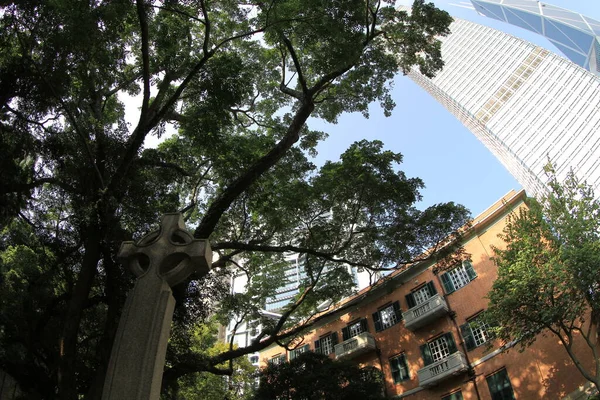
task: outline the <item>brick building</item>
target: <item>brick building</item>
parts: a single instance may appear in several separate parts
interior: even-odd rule
[[[287,351],[277,345],[270,346],[260,353],[261,364],[286,361],[305,351],[317,351],[335,358],[348,358],[363,366],[372,365],[382,370],[385,378],[385,394],[391,398],[459,400],[464,399],[541,399],[580,398],[585,382],[556,338],[541,335],[533,346],[520,353],[516,347],[503,351],[498,341],[494,342],[478,318],[487,306],[486,295],[497,275],[494,263],[492,246],[500,247],[504,244],[497,236],[502,232],[508,213],[525,205],[525,192],[511,191],[476,218],[464,237],[464,247],[471,260],[436,274],[433,262],[422,262],[394,273],[340,303],[322,319],[304,336],[300,345],[294,351]],[[582,344],[575,351],[585,355],[586,350]],[[591,368],[592,360],[590,356],[587,367]]]

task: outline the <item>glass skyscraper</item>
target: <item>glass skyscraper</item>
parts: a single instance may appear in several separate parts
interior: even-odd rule
[[[600,193],[600,78],[579,67],[568,60],[532,44],[497,30],[463,20],[456,20],[451,26],[452,34],[442,39],[442,53],[445,63],[444,69],[431,80],[414,70],[408,76],[426,90],[455,116],[484,144],[531,195],[535,196],[545,189],[545,175],[543,169],[549,160],[557,167],[558,178],[563,179],[571,168],[580,179],[584,179]]]
[[[509,23],[534,32],[544,36],[570,60],[595,74],[600,76],[600,21],[591,18],[578,13],[540,2],[536,0],[470,0],[479,14]]]

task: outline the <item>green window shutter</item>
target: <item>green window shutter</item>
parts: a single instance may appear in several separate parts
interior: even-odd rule
[[[396,357],[389,360],[393,379],[395,383],[399,383],[406,380],[410,379],[408,367],[406,360],[406,358],[404,354]]]
[[[466,272],[469,277],[470,280],[476,279],[477,275],[470,261],[464,261],[463,264],[465,268]]]
[[[427,286],[428,290],[430,296],[435,296],[433,295],[437,294],[437,291],[433,282],[434,281],[429,281],[426,286]]]
[[[368,332],[368,323],[366,318],[364,318],[360,320],[361,332]]]
[[[460,326],[460,330],[467,350],[468,352],[476,347],[471,328],[469,323],[468,322]]]
[[[454,340],[451,332],[449,332],[444,335],[444,336],[446,340],[450,354],[456,353],[458,351]]]
[[[319,353],[320,355],[321,351],[320,346],[320,343],[321,345],[320,340],[316,340],[314,343],[315,351],[315,353]]]
[[[399,301],[397,301],[392,304],[396,317],[396,319],[399,323],[402,319],[402,314]]]
[[[374,324],[376,333],[377,332],[379,332],[383,329],[382,328],[381,320],[379,312],[376,312],[372,314]]]
[[[407,363],[406,356],[403,354],[402,356],[398,357],[400,374],[401,379],[404,380],[410,379],[409,369]]]
[[[433,363],[433,357],[432,357],[430,348],[428,343],[425,344],[420,346],[420,350],[425,364],[425,366],[429,365]]]
[[[455,290],[454,286],[447,273],[443,273],[440,277],[442,281],[442,283],[444,287],[444,291],[448,294],[449,294],[455,291]]]
[[[338,337],[337,332],[333,332],[331,335],[332,339],[332,343],[334,347],[337,343],[338,345]]]
[[[458,391],[447,396],[445,396],[440,400],[462,400],[464,399],[462,393],[462,391]]]
[[[350,338],[350,336],[349,327],[347,326],[342,328],[342,333],[343,341],[344,341]]]
[[[412,293],[410,293],[405,296],[407,301],[408,309],[415,307],[416,303],[415,304],[414,298]]]
[[[492,375],[491,375],[486,378],[492,399],[493,400],[514,400],[515,398],[512,386],[509,379],[506,369],[503,369]]]
[[[492,396],[493,397],[495,393],[502,389],[501,385],[499,386],[497,380],[498,382],[498,375],[497,373],[487,377],[486,380]]]
[[[401,381],[400,374],[400,369],[398,363],[398,358],[394,358],[389,360],[393,379],[395,383],[399,383]]]

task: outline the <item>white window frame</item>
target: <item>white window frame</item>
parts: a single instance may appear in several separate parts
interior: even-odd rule
[[[296,358],[301,354],[305,353],[309,351],[309,347],[308,344],[307,344],[300,346],[290,351],[289,358],[291,360],[295,359]]]
[[[447,342],[445,336],[441,336],[441,337],[428,343],[433,361],[436,362],[442,360],[446,358],[450,355],[450,350]]]
[[[280,365],[286,361],[287,361],[285,354],[278,354],[280,355],[273,356],[270,361],[271,364],[274,365]]]
[[[489,332],[489,326],[484,322],[480,320],[477,320],[469,322],[469,326],[471,330],[475,345],[478,347],[491,340],[491,336]]]
[[[360,320],[348,326],[349,339],[350,338],[355,337],[363,332],[361,324],[361,322]]]
[[[332,337],[332,335],[328,335],[320,339],[320,352],[325,355],[326,355],[330,354],[334,352],[334,347]]]
[[[390,367],[392,375],[392,378],[395,384],[397,384],[410,379],[410,371],[407,360],[406,356],[403,352],[402,354],[395,356],[390,359]],[[394,374],[397,370],[398,378],[397,380]],[[399,368],[395,369],[394,364]]]
[[[414,301],[417,306],[424,303],[428,301],[431,296],[431,295],[427,286],[428,285],[426,285],[421,288],[413,292],[412,293]]]
[[[471,280],[468,275],[464,264],[463,264],[447,272],[448,276],[452,282],[454,286],[455,290],[457,290],[467,285]]]
[[[380,321],[382,329],[386,329],[398,323],[398,319],[396,315],[396,313],[393,307],[393,305],[389,305],[389,306],[384,308],[379,311],[380,319]]]

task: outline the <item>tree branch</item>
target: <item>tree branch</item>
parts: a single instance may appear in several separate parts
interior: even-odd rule
[[[175,163],[160,161],[146,160],[148,159],[141,158],[138,163],[143,166],[150,166],[163,168],[172,169],[176,171],[180,174],[187,177],[191,176],[191,174]]]
[[[102,94],[105,99],[107,99],[113,95],[124,89],[124,88],[138,80],[138,79],[143,77],[143,73],[138,73],[127,79],[113,88],[112,89],[108,89],[103,93]]]
[[[283,33],[280,33],[281,38],[291,56],[295,68],[298,75],[298,80],[302,88],[303,95],[308,95],[308,89],[306,81],[302,72],[302,69],[300,64],[299,59],[291,42]]]
[[[327,253],[312,249],[291,245],[277,246],[263,245],[250,243],[232,242],[219,242],[211,246],[212,250],[219,249],[232,249],[246,251],[258,251],[280,253],[292,252],[312,255],[326,260],[338,263],[344,263],[353,266],[369,268],[368,264],[356,262],[350,260],[337,258],[331,253]]]
[[[30,183],[18,184],[8,184],[0,187],[2,187],[1,193],[13,193],[25,191],[37,188],[45,184],[51,184],[55,185],[68,192],[74,194],[80,194],[81,192],[77,190],[73,187],[55,178],[48,177],[46,178],[42,178],[36,179]]]
[[[139,122],[138,126],[143,124],[146,120],[150,97],[150,78],[149,55],[149,41],[148,24],[146,14],[145,5],[143,0],[136,0],[136,6],[141,32],[141,48],[143,72],[142,74],[143,82],[143,98]]]
[[[205,21],[201,19],[183,11],[168,7],[155,5],[150,5],[154,8],[160,9],[166,11],[175,13],[186,17],[194,20],[195,21],[199,22],[204,25],[206,25]]]
[[[35,61],[29,56],[26,57],[34,68],[40,78],[49,89],[53,97],[57,100],[67,117],[76,133],[82,141],[90,163],[94,170],[102,189],[106,187],[102,176],[95,162],[94,157],[88,142],[88,139],[81,129],[75,117],[63,99],[57,93],[53,85],[50,84],[46,78],[45,74],[40,71],[39,67]],[[16,34],[20,42],[22,51],[26,54],[28,53],[23,44],[21,36],[18,31]]]
[[[222,215],[236,199],[267,171],[276,164],[299,139],[299,134],[306,121],[314,109],[314,104],[308,100],[304,100],[298,109],[283,138],[265,155],[258,160],[244,173],[235,180],[212,202],[200,223],[196,229],[194,234],[196,238],[208,238],[219,221]]]
[[[562,335],[554,329],[550,329],[559,339],[563,345],[563,346],[569,355],[576,367],[584,377],[586,379],[591,382],[595,383],[597,385],[600,383],[595,379],[593,378],[583,366],[580,361],[576,355],[572,350],[572,342],[567,343],[564,339]]]

